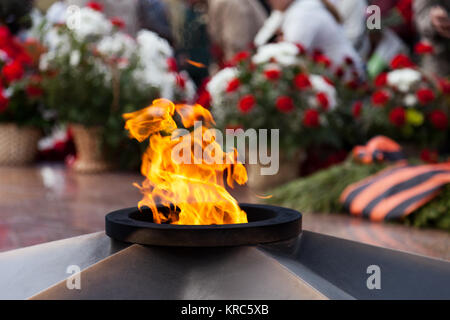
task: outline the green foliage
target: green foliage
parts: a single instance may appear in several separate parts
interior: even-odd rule
[[[369,165],[357,164],[350,159],[343,163],[319,172],[308,177],[299,179],[277,188],[270,193],[274,196],[266,201],[271,204],[275,204],[296,209],[302,212],[323,213],[340,213],[344,212],[343,205],[339,202],[339,198],[344,189],[350,184],[357,182],[367,177],[376,173],[387,166],[384,164],[377,164]],[[417,227],[433,227],[450,231],[450,185],[447,185],[439,196],[414,212],[400,222]]]
[[[26,77],[16,82],[10,87],[13,93],[9,100],[8,106],[4,112],[0,113],[0,122],[7,123],[14,123],[20,126],[32,126],[46,130],[50,128],[51,122],[44,119],[43,114],[45,110],[40,96],[34,97],[31,96],[26,93],[26,88],[30,83],[30,77]]]
[[[297,209],[303,212],[318,212],[322,213],[343,212],[343,207],[339,201],[340,193],[350,184],[365,178],[381,170],[386,165],[378,164],[369,166],[365,165],[355,164],[352,160],[348,160],[344,163],[319,172],[305,178],[301,178],[285,185],[281,186],[270,192],[273,197],[267,200],[271,203],[276,204]]]
[[[450,231],[450,185],[448,185],[443,188],[443,190],[436,198],[405,218],[404,222],[409,225],[417,227],[432,227],[446,230]]]

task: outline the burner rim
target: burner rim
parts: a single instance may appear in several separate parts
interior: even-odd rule
[[[302,214],[297,211],[282,207],[258,204],[247,204],[243,203],[239,206],[247,213],[250,222],[247,223],[219,225],[185,225],[157,224],[152,222],[134,219],[130,215],[139,211],[137,207],[126,208],[109,213],[105,218],[105,230],[107,235],[119,241],[148,245],[168,246],[201,247],[251,245],[281,241],[296,237],[301,231]],[[259,213],[270,217],[259,220],[251,221],[250,216],[254,219]]]

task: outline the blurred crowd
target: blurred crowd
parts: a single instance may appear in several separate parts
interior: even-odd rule
[[[424,56],[421,63],[425,71],[443,77],[450,76],[450,1],[446,0],[97,0],[103,5],[105,14],[110,17],[120,17],[125,23],[125,29],[131,36],[141,29],[151,30],[168,40],[175,49],[178,62],[182,69],[187,70],[196,84],[200,85],[210,75],[233,59],[238,53],[258,45],[278,41],[287,41],[301,44],[308,50],[322,52],[338,65],[350,57],[357,66],[361,77],[374,77],[385,69],[392,58],[400,53],[411,54],[416,50],[432,50],[431,54]],[[84,5],[87,0],[37,0],[24,2],[23,6],[33,6],[53,22],[58,22],[65,13],[69,5]],[[417,48],[418,43],[430,45]],[[8,22],[7,17],[2,17],[3,22]]]

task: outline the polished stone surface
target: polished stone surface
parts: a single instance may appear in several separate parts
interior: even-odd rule
[[[223,299],[446,299],[450,299],[450,262],[434,259],[373,246],[303,230],[300,236],[286,241],[264,245],[214,248],[192,248],[127,245],[113,241],[102,232],[67,239],[0,253],[0,299]],[[369,266],[378,266],[379,290],[375,290],[368,285],[370,278],[367,271]],[[77,288],[72,287],[74,283],[80,284]]]
[[[122,208],[135,206],[141,197],[137,189],[132,186],[132,182],[141,182],[142,178],[137,174],[116,172],[92,175],[82,175],[66,170],[63,166],[40,165],[33,167],[0,167],[0,251],[4,251],[103,230],[105,213]],[[450,234],[442,231],[430,230],[421,230],[396,224],[376,223],[344,215],[305,214],[303,220],[303,229],[384,247],[443,259],[450,260]],[[244,202],[256,202],[259,198],[247,188],[238,188],[232,191],[235,197]]]

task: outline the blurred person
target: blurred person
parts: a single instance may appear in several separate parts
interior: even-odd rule
[[[334,65],[342,65],[348,57],[354,62],[361,78],[364,78],[364,69],[361,59],[348,38],[346,37],[345,32],[341,24],[342,20],[338,11],[328,0],[268,0],[273,10],[284,12],[281,27],[282,39],[285,41],[302,44],[307,50],[311,51],[318,50],[330,58]]]
[[[367,31],[366,22],[367,17],[366,12],[368,5],[367,0],[332,0],[342,19],[342,25],[345,31],[346,36],[351,42],[362,58],[365,59],[369,53],[370,49],[370,43]]]
[[[426,71],[442,77],[446,77],[450,76],[450,0],[414,0],[414,6],[415,20],[418,30],[425,41],[430,43],[433,47],[433,53],[424,57],[423,62],[423,66]]]
[[[173,44],[173,40],[171,26],[169,22],[168,14],[168,10],[167,6],[165,2],[161,0],[138,0],[137,14],[139,21],[139,27],[142,29],[146,29],[152,31],[156,33],[163,38],[164,38]]]
[[[187,71],[197,86],[200,87],[205,79],[209,76],[208,69],[211,62],[211,49],[207,26],[207,22],[208,10],[206,1],[198,0],[186,0],[183,7],[179,7],[183,14],[183,18],[178,20],[179,27],[173,31],[176,36],[176,55],[180,68]],[[191,64],[194,61],[200,64]]]
[[[417,34],[414,24],[413,17],[412,0],[369,0],[369,5],[375,5],[379,7],[381,12],[381,18],[383,23],[383,27],[389,27],[411,50],[416,42]]]
[[[238,52],[248,49],[258,31],[262,26],[267,17],[267,13],[259,0],[208,0],[209,9],[208,10],[208,25],[210,38],[213,43],[218,49],[220,53],[216,53],[217,59],[228,61]]]

